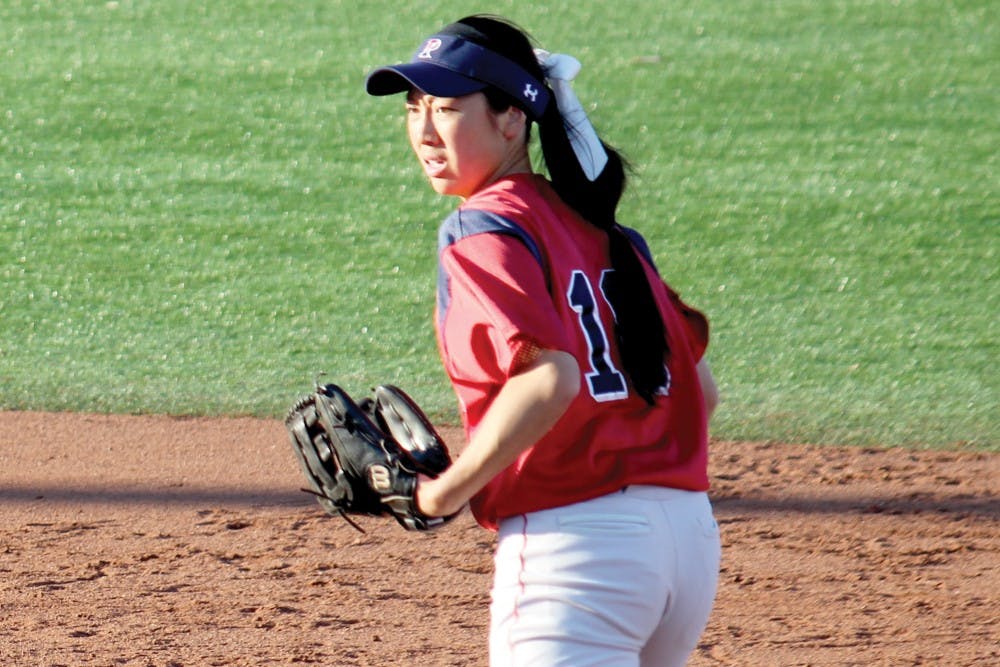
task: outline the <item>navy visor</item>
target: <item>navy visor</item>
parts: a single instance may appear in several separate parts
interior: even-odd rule
[[[373,96],[388,95],[406,91],[414,87],[430,95],[441,97],[458,97],[476,92],[492,86],[506,93],[523,105],[535,119],[541,118],[549,100],[549,90],[536,78],[519,65],[499,54],[455,35],[438,34],[431,37],[418,49],[409,63],[382,67],[371,72],[366,79],[366,91]]]

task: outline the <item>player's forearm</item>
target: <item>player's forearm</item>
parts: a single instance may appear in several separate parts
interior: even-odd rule
[[[523,372],[506,382],[467,447],[451,467],[437,479],[421,481],[417,495],[420,509],[431,516],[447,515],[457,511],[495,476],[516,460],[521,453],[540,439],[557,423],[579,391],[579,369],[575,359],[568,353],[546,350]]]

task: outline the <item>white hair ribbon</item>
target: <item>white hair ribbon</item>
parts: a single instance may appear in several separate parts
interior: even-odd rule
[[[547,82],[554,94],[556,103],[567,129],[567,133],[578,162],[589,180],[594,181],[600,175],[608,161],[608,156],[589,119],[579,100],[569,84],[581,70],[581,63],[571,56],[564,54],[553,54],[537,48],[535,54],[546,76]]]

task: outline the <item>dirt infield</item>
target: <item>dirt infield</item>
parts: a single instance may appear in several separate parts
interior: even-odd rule
[[[440,532],[426,536],[407,533],[393,523],[362,519],[365,535],[326,515],[305,495],[280,422],[245,419],[214,420],[0,412],[0,663],[8,666],[107,665],[161,666],[322,664],[340,666],[484,666],[493,537],[464,516]],[[920,665],[1000,665],[1000,455],[969,452],[929,452],[717,442],[713,446],[713,498],[724,534],[723,570],[716,608],[692,665]]]

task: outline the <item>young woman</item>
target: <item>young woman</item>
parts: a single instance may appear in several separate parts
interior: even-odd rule
[[[463,200],[440,228],[436,329],[442,360],[459,399],[468,444],[453,466],[438,478],[420,480],[417,496],[421,509],[431,516],[457,513],[467,502],[479,524],[498,533],[491,607],[490,660],[491,666],[682,665],[695,647],[714,602],[721,546],[707,495],[707,424],[718,395],[704,356],[708,335],[706,318],[688,306],[660,279],[642,237],[617,223],[615,211],[626,182],[622,157],[598,138],[568,84],[580,66],[572,57],[536,52],[524,32],[497,17],[472,16],[444,28],[421,44],[409,63],[375,69],[366,80],[371,95],[406,94],[407,129],[412,147],[434,191]],[[533,173],[528,148],[532,125],[537,125],[549,178]]]

